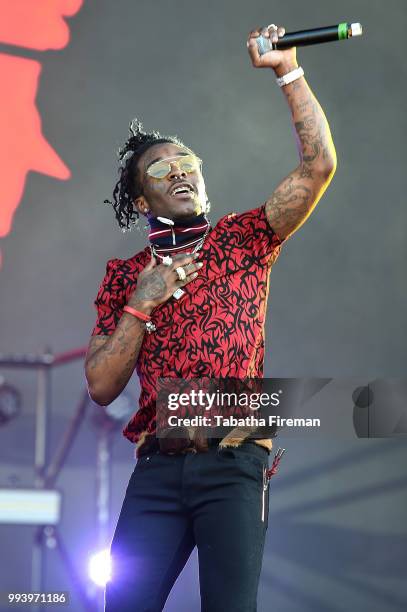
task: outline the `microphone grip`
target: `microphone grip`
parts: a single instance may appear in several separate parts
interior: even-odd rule
[[[307,46],[315,44],[319,44],[338,40],[338,25],[326,27],[288,33],[276,43],[272,45],[274,49],[280,50],[298,46]]]

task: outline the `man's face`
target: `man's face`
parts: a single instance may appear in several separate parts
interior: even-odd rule
[[[188,149],[169,143],[161,143],[150,147],[141,157],[137,166],[139,180],[144,194],[135,200],[135,206],[142,215],[150,212],[155,216],[161,216],[174,219],[197,215],[204,212],[207,200],[204,180],[199,167],[192,172],[183,171],[177,161],[192,153]],[[167,158],[170,165],[170,172],[163,178],[154,178],[147,173],[148,168],[154,163]],[[191,187],[188,192],[173,194],[173,190],[178,186]]]

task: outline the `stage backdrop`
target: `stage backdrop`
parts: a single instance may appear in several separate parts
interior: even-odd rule
[[[251,28],[276,22],[290,31],[348,21],[361,21],[366,33],[358,40],[298,50],[298,60],[329,121],[338,155],[338,168],[332,184],[303,228],[286,243],[272,273],[266,336],[265,375],[377,379],[405,376],[406,350],[406,124],[405,32],[407,25],[407,6],[404,0],[283,1],[199,0],[40,1],[0,0],[0,150],[1,352],[10,354],[60,352],[86,346],[95,318],[93,302],[109,257],[129,257],[147,244],[145,232],[122,235],[104,199],[110,196],[117,176],[116,150],[126,138],[129,120],[139,117],[147,128],[178,135],[202,158],[213,223],[226,213],[258,207],[299,161],[288,107],[271,71],[252,68],[246,49],[246,38]],[[404,573],[407,562],[405,439],[357,440],[287,440],[280,438],[288,450],[271,487],[269,526],[259,596],[259,611],[297,612],[395,612],[407,609]],[[57,484],[64,494],[60,531],[77,572],[87,587],[86,558],[97,545],[95,483],[98,432],[90,406]],[[22,414],[0,428],[0,486],[29,486],[33,481],[35,372],[0,367],[1,380],[17,387],[22,395]],[[0,525],[0,589],[29,590],[33,528]],[[53,370],[50,454],[55,450],[85,388],[81,360]],[[133,464],[133,448],[116,431],[113,445],[111,534]],[[166,612],[189,612],[199,609],[197,558],[194,554],[167,601]],[[45,583],[47,590],[71,590],[71,610],[79,612],[82,606],[57,551],[48,550]],[[128,386],[137,407],[138,385],[133,380]]]

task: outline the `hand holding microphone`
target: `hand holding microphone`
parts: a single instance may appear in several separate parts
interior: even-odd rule
[[[342,40],[362,35],[362,27],[360,23],[344,23],[337,25],[289,33],[285,33],[284,27],[273,24],[263,28],[259,28],[250,32],[247,45],[253,66],[259,68],[273,68],[278,78],[277,83],[281,86],[286,85],[303,75],[302,69],[298,67],[296,56],[296,47]],[[282,78],[285,74],[289,78]]]
[[[258,37],[257,42],[260,56],[272,50],[277,50],[286,49],[290,47],[305,46],[329,42],[344,40],[362,35],[363,31],[361,23],[351,23],[343,22],[337,25],[299,31],[286,34],[282,40],[274,39],[262,35]],[[270,29],[272,26],[268,26]]]
[[[272,24],[269,26],[252,30],[247,41],[247,47],[253,66],[259,68],[272,68],[277,72],[280,66],[286,72],[297,67],[296,52],[295,46],[292,46],[287,49],[282,50],[272,49],[272,45],[274,45],[285,36],[285,27]],[[269,48],[269,52],[260,53],[259,39],[267,41]]]

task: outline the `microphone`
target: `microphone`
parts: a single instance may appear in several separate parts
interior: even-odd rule
[[[256,39],[260,56],[272,50],[280,50],[300,46],[305,46],[347,39],[353,37],[362,35],[362,25],[359,23],[348,23],[344,22],[337,25],[318,28],[313,29],[287,33],[275,43],[272,43],[270,38],[267,38],[261,35]]]

